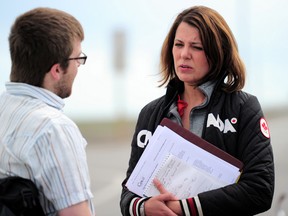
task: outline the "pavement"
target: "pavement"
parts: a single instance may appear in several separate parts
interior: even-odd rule
[[[94,195],[94,201],[96,213],[97,216],[121,216],[119,204],[121,191],[121,183],[125,176],[125,173],[128,166],[128,162],[130,154],[130,139],[116,139],[109,141],[105,140],[93,142],[88,142],[87,153],[88,165],[90,170],[92,191]],[[287,185],[288,179],[288,174],[287,170],[288,164],[288,138],[287,140],[288,129],[287,125],[288,119],[288,114],[284,115],[278,115],[268,118],[268,123],[271,134],[271,140],[274,154],[276,178],[274,198],[271,209],[264,213],[257,215],[260,216],[285,216],[284,211],[288,216],[288,189]]]

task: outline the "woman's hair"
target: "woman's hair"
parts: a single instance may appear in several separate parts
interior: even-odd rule
[[[19,16],[15,21],[11,29],[9,37],[10,52],[12,64],[10,79],[13,82],[21,82],[40,87],[42,86],[45,74],[49,71],[54,64],[59,63],[62,68],[65,69],[69,66],[67,60],[73,51],[73,45],[76,40],[83,41],[84,37],[83,29],[78,20],[66,12],[55,9],[47,8],[36,8]]]
[[[203,6],[196,6],[187,9],[178,15],[171,28],[162,46],[160,64],[162,76],[161,85],[163,85],[175,77],[177,78],[175,70],[172,52],[176,31],[180,23],[184,22],[198,29],[204,50],[209,64],[210,70],[206,77],[197,84],[199,85],[209,80],[220,80],[223,82],[222,87],[223,90],[229,92],[240,90],[244,87],[245,81],[245,66],[239,56],[237,44],[232,32],[223,17],[216,11],[210,8]]]

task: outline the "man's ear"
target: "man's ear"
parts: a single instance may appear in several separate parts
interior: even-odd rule
[[[59,80],[61,78],[61,74],[62,70],[59,63],[55,64],[51,67],[51,68],[49,72],[54,80]]]

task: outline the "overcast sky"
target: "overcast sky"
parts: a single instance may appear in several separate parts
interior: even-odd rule
[[[247,66],[247,83],[244,90],[256,95],[264,108],[287,105],[288,99],[287,71],[288,63],[288,28],[287,24],[288,16],[287,10],[288,6],[288,0],[209,0],[205,1],[185,0],[113,0],[106,1],[94,0],[9,0],[1,3],[0,24],[0,92],[5,90],[4,83],[9,80],[10,66],[10,59],[8,43],[8,37],[11,26],[17,16],[26,11],[39,6],[44,7],[51,7],[63,10],[75,16],[83,25],[85,33],[85,39],[82,45],[82,50],[88,57],[86,64],[80,67],[74,84],[72,96],[66,99],[65,113],[75,119],[83,118],[97,120],[117,118],[119,116],[130,118],[135,118],[144,105],[164,93],[165,89],[157,87],[159,78],[158,74],[159,56],[162,43],[177,14],[186,8],[195,5],[205,5],[213,8],[222,14],[231,28],[237,40],[241,56]],[[118,71],[114,63],[114,43],[113,36],[118,32],[124,33],[124,69]]]

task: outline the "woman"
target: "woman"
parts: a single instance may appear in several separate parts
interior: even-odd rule
[[[120,206],[123,215],[202,215],[207,216],[218,215],[254,215],[267,210],[271,207],[274,190],[274,168],[272,148],[270,142],[270,134],[260,105],[256,97],[241,90],[245,83],[245,67],[239,56],[237,44],[229,27],[221,15],[217,12],[207,7],[197,6],[185,10],[177,16],[163,44],[161,53],[162,85],[168,83],[165,95],[151,102],[141,110],[132,142],[132,151],[126,178],[123,182]],[[145,148],[138,136],[145,131],[147,140],[164,117],[168,118],[194,133],[240,160],[244,163],[244,168],[238,183],[214,190],[201,193],[194,197],[189,197],[183,200],[178,200],[163,187],[159,181],[154,182],[161,194],[150,198],[141,198],[129,191],[124,185],[132,172]]]

